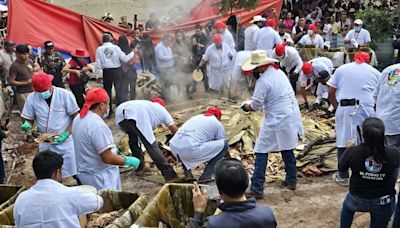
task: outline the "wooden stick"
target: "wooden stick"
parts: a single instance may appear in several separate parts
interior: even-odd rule
[[[7,179],[6,184],[9,184],[10,181],[14,171],[16,164],[16,160],[18,159],[14,158],[11,170],[10,169],[9,175]]]

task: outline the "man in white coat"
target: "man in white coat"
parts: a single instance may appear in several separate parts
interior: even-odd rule
[[[232,34],[228,29],[226,24],[222,21],[217,21],[213,26],[217,33],[221,35],[224,43],[226,43],[231,49],[236,51],[236,44],[234,38]]]
[[[231,78],[232,66],[232,61],[235,54],[237,52],[230,48],[229,45],[224,42],[222,36],[219,34],[215,34],[213,37],[213,42],[207,49],[197,69],[200,70],[204,64],[209,63],[209,70],[208,74],[209,86],[212,91],[218,93],[225,88],[229,88]]]
[[[272,58],[279,60],[280,64],[280,67],[283,68],[286,73],[287,73],[290,80],[291,85],[296,95],[298,77],[303,65],[303,62],[296,48],[290,46],[286,46],[288,45],[284,43],[276,46],[273,52],[273,54]]]
[[[72,130],[75,141],[75,148],[78,171],[77,177],[83,185],[90,185],[94,187],[98,190],[109,189],[121,190],[121,183],[120,179],[119,166],[138,168],[140,162],[137,158],[133,157],[117,155],[117,149],[110,129],[103,119],[107,117],[109,113],[109,104],[110,100],[106,91],[101,88],[93,88],[87,91],[85,98],[85,103],[79,116],[76,116],[73,122]]]
[[[102,208],[103,204],[103,198],[93,193],[82,191],[76,188],[70,188],[61,184],[61,171],[63,163],[63,158],[58,154],[53,152],[45,151],[35,155],[32,163],[33,169],[38,182],[29,189],[21,193],[16,200],[13,213],[16,227],[47,228],[80,228],[79,216],[94,212]]]
[[[159,170],[167,183],[183,182],[183,177],[178,176],[171,165],[167,162],[160,149],[154,134],[153,129],[163,125],[167,126],[174,135],[178,129],[173,119],[165,107],[164,101],[160,98],[152,98],[152,101],[142,100],[134,100],[123,103],[116,110],[115,122],[119,128],[129,136],[129,146],[134,157],[138,158],[140,160],[140,164],[136,174],[141,175],[146,171],[145,168],[144,154],[139,145],[139,141],[144,145],[148,153]]]
[[[400,64],[395,64],[390,66],[383,70],[378,86],[375,92],[376,104],[376,116],[382,120],[385,125],[385,132],[386,142],[388,146],[396,147],[400,149],[400,124],[399,120],[400,114]]]
[[[298,44],[305,45],[311,45],[316,47],[314,48],[323,48],[324,46],[324,41],[322,37],[317,33],[318,31],[318,27],[312,24],[308,26],[307,34],[302,37],[299,41]]]
[[[264,21],[265,23],[266,19],[259,15],[255,15],[257,16],[254,16],[252,21],[249,22],[253,24],[251,25],[245,29],[244,34],[245,39],[244,44],[244,50],[247,51],[253,51],[257,49],[257,37],[261,27]]]
[[[370,60],[369,53],[361,52],[357,52],[354,58],[354,62],[346,64],[338,68],[332,77],[327,83],[329,87],[329,100],[336,111],[335,115],[336,117],[336,142],[338,153],[338,160],[341,159],[348,144],[349,143],[358,145],[361,141],[358,131],[365,119],[375,115],[374,107],[375,103],[374,96],[374,92],[376,89],[381,75],[380,72],[368,64]],[[348,185],[349,172],[340,172],[332,177],[339,185]]]
[[[362,28],[363,22],[362,20],[358,19],[354,21],[354,29],[350,30],[347,34],[344,40],[344,44],[345,43],[347,48],[354,48],[356,49],[362,47],[368,47],[371,41],[371,37],[369,31],[365,29]]]
[[[261,28],[258,34],[257,39],[257,50],[263,50],[267,52],[269,57],[272,57],[274,47],[277,45],[282,43],[282,41],[277,31],[273,30],[276,25],[276,23],[274,19],[269,19],[268,21],[267,19],[266,27]]]
[[[63,178],[72,177],[77,173],[73,138],[70,137],[71,133],[72,120],[80,111],[73,94],[65,89],[52,86],[53,76],[45,73],[37,73],[32,78],[32,83],[35,91],[29,95],[25,103],[21,116],[25,120],[21,127],[24,132],[27,132],[31,130],[34,123],[36,121],[38,130],[42,134],[57,134],[58,136],[54,142],[44,142],[39,144],[39,152],[50,150],[62,155],[65,162],[63,169],[62,176]]]
[[[186,121],[170,141],[171,152],[175,157],[180,159],[183,164],[186,178],[192,177],[190,170],[191,170],[206,162],[207,162],[207,166],[205,168],[203,173],[199,179],[199,182],[206,182],[211,180],[214,170],[214,166],[219,160],[223,158],[228,149],[228,145],[224,135],[224,128],[220,121],[222,115],[220,107],[211,107],[202,115],[197,115]]]
[[[245,62],[241,69],[244,71],[253,71],[253,74],[257,79],[255,90],[251,101],[245,102],[241,108],[245,111],[256,111],[264,109],[265,115],[265,119],[261,128],[254,150],[256,157],[255,168],[251,183],[250,194],[257,198],[263,198],[265,175],[268,159],[268,153],[273,152],[280,151],[285,164],[286,178],[282,184],[292,190],[296,190],[297,178],[296,160],[293,151],[297,144],[298,138],[304,135],[300,112],[297,101],[288,79],[284,73],[278,69],[278,60],[268,58],[266,52],[257,50],[252,53],[251,59]]]
[[[251,55],[252,51],[241,51],[237,52],[233,60],[233,66],[232,75],[229,94],[231,99],[236,99],[240,98],[240,94],[238,94],[238,89],[239,83],[241,79],[245,74],[246,76],[246,72],[242,72],[242,71],[241,67],[246,60],[251,57]]]

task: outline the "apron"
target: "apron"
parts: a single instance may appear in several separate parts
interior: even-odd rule
[[[214,68],[210,67],[209,69],[208,78],[209,87],[214,90],[219,91],[225,86],[228,88],[229,88],[231,77],[231,72],[229,68],[230,67],[222,68]]]
[[[96,171],[95,173],[81,173],[77,174],[77,176],[80,181],[83,185],[90,185],[94,187],[99,191],[101,190],[110,189],[121,190],[121,183],[120,178],[119,167],[117,166],[109,166],[109,167],[103,170]]]

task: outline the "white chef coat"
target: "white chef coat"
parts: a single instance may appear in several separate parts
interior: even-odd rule
[[[294,45],[294,41],[293,41],[291,36],[290,34],[285,32],[284,35],[281,35],[278,33],[280,35],[281,41],[281,42],[285,42],[289,44],[290,45]]]
[[[242,72],[241,67],[246,60],[252,57],[251,56],[252,51],[239,51],[241,52],[237,52],[234,58],[233,63],[234,63],[233,65],[232,80],[239,81],[242,75]]]
[[[135,120],[137,127],[151,145],[156,141],[155,135],[154,137],[153,129],[158,127],[163,124],[166,126],[170,126],[174,124],[174,121],[172,117],[165,107],[157,103],[145,100],[132,100],[123,103],[117,107],[115,115],[115,122],[120,129],[119,123],[125,120]]]
[[[316,48],[323,48],[324,46],[324,41],[322,37],[318,34],[317,33],[314,42],[308,34],[307,34],[303,36],[298,43],[304,45],[315,45]]]
[[[298,137],[303,137],[304,134],[299,107],[292,88],[288,79],[283,72],[272,67],[269,67],[260,77],[257,81],[251,103],[252,110],[259,110],[264,108],[265,114],[265,119],[261,128],[254,150],[255,153],[264,153],[275,152],[294,149],[297,145]]]
[[[165,43],[161,42],[155,47],[155,54],[156,60],[158,67],[163,68],[170,68],[174,66],[175,64],[174,58],[173,56],[172,49],[164,44]]]
[[[45,100],[41,98],[40,93],[36,92],[31,93],[27,98],[22,112],[21,117],[28,120],[34,120],[37,124],[38,130],[41,134],[48,133],[56,133],[61,134],[66,131],[72,123],[72,115],[78,112],[79,108],[76,102],[74,95],[70,92],[64,89],[56,87],[53,87],[53,92],[50,107]],[[72,176],[76,174],[76,166],[73,137],[70,136],[67,140],[59,145],[55,145],[48,143],[41,143],[39,146],[39,152],[50,150],[63,156],[64,162],[62,173],[62,177],[64,178]]]
[[[67,187],[51,179],[44,179],[40,180],[28,190],[21,193],[16,200],[13,213],[16,227],[23,228],[80,228],[79,216],[91,213],[100,209],[103,205],[103,198],[95,194]]]
[[[231,32],[227,29],[225,29],[225,31],[221,34],[223,39],[223,42],[227,44],[232,50],[236,50],[236,46],[234,38]]]
[[[260,29],[256,24],[252,24],[252,25],[246,28],[244,32],[245,41],[244,42],[244,50],[247,51],[253,51],[257,49],[257,39],[258,33],[260,30]]]
[[[99,46],[96,50],[96,51],[95,74],[98,75],[101,71],[102,69],[111,68],[117,68],[121,67],[121,64],[127,62],[134,57],[134,52],[131,52],[131,53],[127,55],[123,52],[122,51],[119,46],[116,45],[109,42],[105,42],[102,46]]]
[[[182,125],[174,136],[170,141],[171,152],[175,157],[179,157],[187,169],[190,170],[197,167],[202,164],[209,161],[218,155],[223,150],[225,139],[223,126],[215,116],[206,116],[202,115],[197,115],[191,118]]]
[[[295,68],[294,73],[298,74],[302,69],[303,63],[303,62],[296,48],[288,46],[286,46],[285,49],[285,55],[281,63],[281,66],[285,67],[287,72],[288,72],[292,69]],[[274,49],[272,58],[277,59],[277,56]]]
[[[376,102],[376,116],[384,122],[385,126],[385,135],[396,135],[400,134],[400,120],[399,122],[400,114],[400,64],[397,64],[390,66],[383,70],[379,83],[375,92]]]
[[[356,33],[354,29],[350,30],[347,34],[345,38],[345,40],[349,40],[350,41],[353,39],[355,39],[359,45],[363,45],[367,43],[371,42],[371,38],[370,34],[368,30],[362,28],[360,32],[358,33]],[[351,43],[346,45],[347,48],[354,48],[353,43],[352,45]]]
[[[364,120],[368,117],[375,116],[374,107],[374,92],[378,84],[381,73],[367,63],[359,64],[353,61],[352,63],[346,64],[338,68],[332,77],[327,83],[330,86],[337,89],[337,93],[336,98],[339,104],[336,113],[336,129],[337,147],[342,148],[346,147],[346,143],[352,138],[356,140],[356,143],[360,143],[360,139],[357,135],[357,126],[361,127]],[[344,107],[340,106],[340,99],[356,99],[360,101],[360,106],[348,106]],[[355,112],[355,115],[351,119],[350,114]]]
[[[219,91],[222,87],[224,83],[228,88],[230,84],[231,75],[232,71],[232,61],[235,54],[235,51],[229,47],[229,45],[224,42],[222,44],[222,51],[216,48],[215,44],[211,44],[207,49],[202,59],[208,63],[209,67],[208,77],[209,83],[209,87],[214,90]]]
[[[269,27],[264,27],[260,29],[257,39],[257,50],[265,50],[270,58],[272,55],[272,51],[275,46],[282,43],[281,39],[278,33],[272,28],[268,26]]]
[[[76,116],[73,122],[72,130],[72,134],[75,139],[75,149],[78,172],[77,176],[82,183],[86,185],[90,185],[94,187],[98,190],[111,189],[121,190],[121,184],[119,171],[119,167],[114,165],[105,164],[102,160],[100,156],[102,153],[109,149],[116,148],[111,130],[101,117],[91,111],[88,111],[87,115],[83,118]],[[116,150],[111,150],[115,153],[116,153]]]
[[[332,24],[325,24],[323,29],[323,33],[325,33],[324,38],[325,42],[326,41],[332,42],[333,26]]]
[[[302,70],[299,77],[300,86],[302,87],[306,87],[307,86],[307,82],[309,79],[311,83],[313,82],[315,78],[319,73],[320,72],[324,70],[330,72],[328,73],[332,73],[334,69],[333,63],[332,62],[329,58],[325,57],[320,57],[313,59],[308,62],[311,62],[313,67],[313,71],[312,74],[308,75],[305,75]]]

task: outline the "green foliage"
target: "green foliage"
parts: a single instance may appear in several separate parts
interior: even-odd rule
[[[235,10],[244,9],[252,9],[256,8],[260,0],[218,0],[213,3],[214,8],[215,7],[218,8],[220,13],[222,14],[231,13],[235,11]]]
[[[386,39],[390,37],[393,32],[393,25],[396,21],[396,17],[398,16],[400,12],[398,9],[394,10],[384,9],[370,9],[358,12],[355,18],[363,20],[363,27],[369,31],[371,35],[371,38],[378,42]]]

